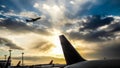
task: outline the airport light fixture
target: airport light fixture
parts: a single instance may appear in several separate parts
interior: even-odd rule
[[[22,52],[22,66],[24,66],[24,52]]]

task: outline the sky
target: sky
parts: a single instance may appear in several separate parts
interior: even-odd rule
[[[120,1],[118,0],[30,0],[0,0],[0,59],[4,59],[4,55],[9,55],[9,54],[8,50],[12,49],[12,60],[13,58],[12,64],[15,65],[20,59],[21,61],[21,53],[24,52],[25,64],[34,64],[49,63],[50,60],[54,60],[54,63],[58,63],[60,64],[65,63],[65,62],[64,58],[59,39],[59,35],[63,34],[64,35],[65,35],[81,55],[87,60],[98,60],[106,58],[109,59],[119,59],[120,55],[119,56],[120,46],[120,16]],[[24,20],[28,19],[33,18],[38,18],[36,17],[41,17],[41,19],[34,22],[27,22]]]

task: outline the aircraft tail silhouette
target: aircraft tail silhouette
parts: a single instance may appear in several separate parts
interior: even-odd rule
[[[8,68],[9,65],[10,67],[11,59],[10,61],[11,57],[9,56],[7,60],[4,68]]]
[[[51,60],[49,64],[51,64],[49,65],[53,64],[53,60]]]
[[[21,61],[19,61],[17,65],[16,66],[16,67],[20,67]]]
[[[64,35],[61,35],[59,36],[61,44],[63,51],[64,55],[67,65],[69,65],[79,62],[84,61],[86,60],[82,58],[80,54],[79,56],[79,54],[71,44],[66,38]]]

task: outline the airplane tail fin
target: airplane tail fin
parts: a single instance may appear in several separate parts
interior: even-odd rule
[[[51,60],[49,64],[51,64],[49,65],[53,64],[53,60]]]
[[[21,62],[20,60],[16,66],[17,67],[19,67],[21,63]]]
[[[11,59],[10,61],[11,57],[9,56],[7,60],[4,68],[8,68],[9,65],[10,67]]]
[[[60,35],[59,38],[60,36],[60,40],[63,51],[67,65],[70,65],[78,62],[85,61],[85,59],[83,59],[75,49],[71,44],[66,38],[64,35]]]

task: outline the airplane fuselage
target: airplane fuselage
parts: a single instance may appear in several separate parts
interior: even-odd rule
[[[120,68],[120,59],[114,59],[116,60],[113,59],[111,60],[100,60],[86,61],[80,62],[70,65],[69,65],[64,68]]]

